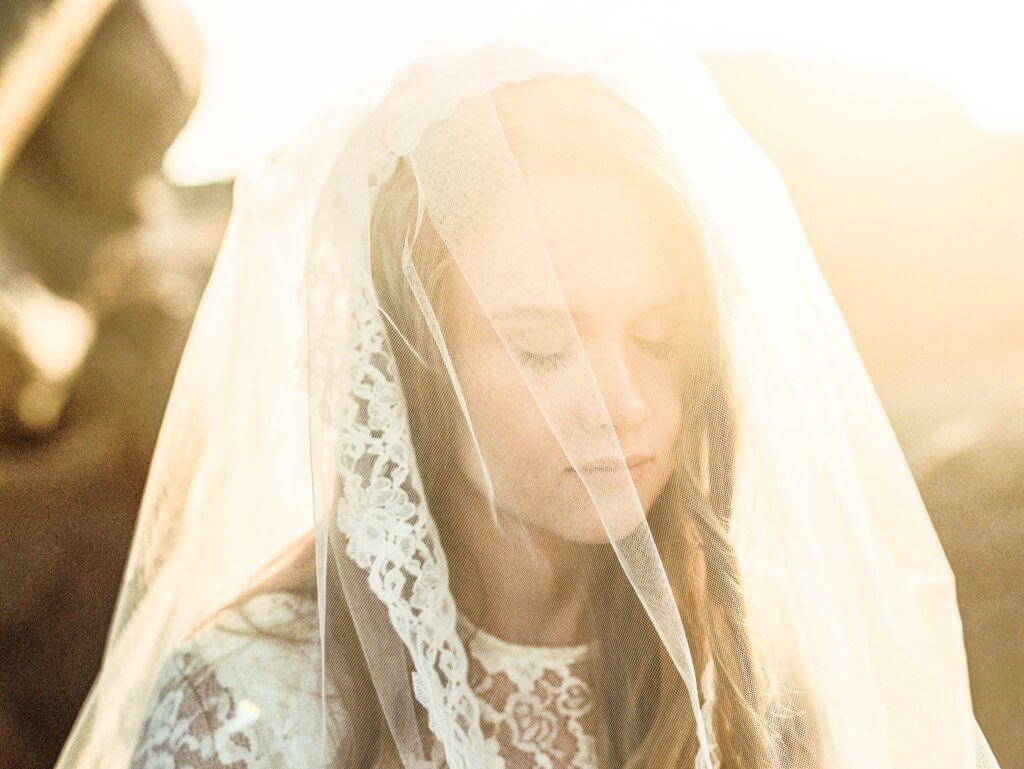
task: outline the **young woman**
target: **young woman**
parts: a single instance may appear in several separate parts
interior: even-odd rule
[[[188,767],[502,767],[514,769],[995,766],[972,717],[951,577],[903,460],[771,165],[732,122],[696,61],[664,54],[647,68],[612,56],[582,59],[500,45],[427,61],[403,73],[372,111],[340,115],[312,130],[277,164],[247,179],[186,354],[160,442],[105,670],[63,757],[64,766]]]

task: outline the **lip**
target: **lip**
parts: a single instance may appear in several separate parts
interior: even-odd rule
[[[613,473],[621,470],[621,465],[617,456],[608,456],[580,466],[582,471],[602,473]],[[635,478],[642,468],[654,460],[653,456],[644,454],[632,453],[624,457],[626,466],[630,473]]]

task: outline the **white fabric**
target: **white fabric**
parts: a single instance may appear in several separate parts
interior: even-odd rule
[[[298,766],[318,747],[319,682],[307,676],[315,668],[300,658],[316,649],[315,607],[286,592],[259,595],[242,606],[225,610],[170,655],[158,677],[131,764],[132,769],[157,769],[168,766],[232,767],[236,769],[270,769]],[[592,650],[590,644],[556,647],[531,646],[504,641],[460,617],[460,634],[468,646],[473,691],[480,701],[487,753],[497,768],[510,769],[539,766],[563,766],[569,769],[595,769],[592,740],[585,722],[593,706],[593,696],[579,663]],[[297,625],[299,645],[250,633],[253,625],[268,627],[283,624]],[[713,672],[710,662],[703,676],[704,711],[709,733]],[[511,741],[499,741],[498,734],[511,734]]]
[[[699,62],[653,29],[648,40],[622,39],[612,49],[566,34],[437,55],[400,72],[386,94],[369,89],[365,105],[346,105],[300,137],[283,157],[238,181],[231,224],[191,334],[161,433],[103,669],[59,764],[62,769],[96,767],[452,767],[596,767],[992,769],[997,766],[974,720],[952,575],[894,436],[811,253],[778,172],[732,118]]]
[[[159,674],[131,764],[134,769],[152,769],[169,766],[236,767],[240,769],[273,769],[300,766],[319,744],[319,679],[307,657],[315,653],[316,623],[309,621],[314,615],[292,595],[274,593],[258,596],[241,607],[221,611],[202,631],[174,651]],[[251,634],[251,623],[269,625],[299,621],[305,643],[294,644]]]

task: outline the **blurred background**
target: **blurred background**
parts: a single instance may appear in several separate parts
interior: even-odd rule
[[[231,179],[383,67],[380,45],[416,47],[439,3],[355,10],[319,0],[296,0],[288,5],[224,0],[4,0],[0,5],[0,586],[0,769],[51,767],[97,671],[151,453],[180,352],[231,208]],[[778,166],[899,438],[956,576],[976,715],[1004,769],[1024,769],[1024,54],[1018,40],[1024,14],[1010,4],[933,5],[865,0],[854,9],[793,0],[769,4],[728,0],[660,18],[700,51],[738,119]],[[509,15],[450,0],[463,42],[512,21]],[[620,19],[609,9],[607,25],[655,23],[642,2]],[[595,3],[565,2],[565,19],[594,14]],[[516,4],[517,21],[527,23],[533,1]]]

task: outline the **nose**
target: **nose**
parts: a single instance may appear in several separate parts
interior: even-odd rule
[[[642,371],[638,370],[636,364],[631,365],[625,350],[619,345],[608,345],[605,349],[595,352],[591,357],[591,364],[595,373],[607,413],[607,418],[602,414],[597,415],[599,424],[606,427],[610,419],[610,425],[618,431],[623,432],[644,422],[650,415],[648,402],[641,389]]]

